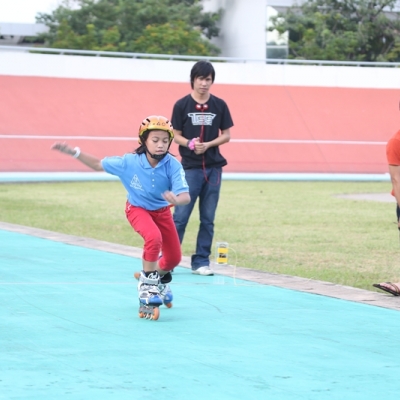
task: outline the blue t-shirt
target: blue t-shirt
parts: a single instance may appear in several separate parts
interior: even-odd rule
[[[130,204],[149,210],[156,210],[170,204],[161,195],[166,191],[171,191],[176,195],[189,191],[188,185],[185,178],[185,174],[181,164],[176,158],[168,154],[153,168],[149,163],[145,153],[139,154],[128,153],[121,157],[120,156],[106,157],[101,161],[103,169],[108,173],[113,175],[118,176],[127,191],[127,198]]]

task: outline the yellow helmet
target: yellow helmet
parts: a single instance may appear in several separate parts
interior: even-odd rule
[[[152,115],[144,119],[140,125],[139,130],[139,144],[141,145],[143,144],[142,139],[144,134],[149,131],[155,130],[159,130],[169,132],[170,142],[171,143],[174,137],[172,124],[168,119],[162,116],[158,116]]]

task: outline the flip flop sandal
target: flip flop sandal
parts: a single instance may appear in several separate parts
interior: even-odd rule
[[[373,284],[373,286],[379,289],[389,293],[395,296],[400,296],[400,289],[397,285],[390,282],[385,282],[386,285],[390,285],[391,287],[384,286],[381,284]]]

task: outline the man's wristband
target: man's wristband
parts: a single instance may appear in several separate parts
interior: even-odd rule
[[[75,147],[74,149],[75,151],[75,155],[74,153],[73,158],[78,158],[81,153],[81,151],[79,147]]]
[[[190,150],[194,150],[195,148],[195,143],[194,145],[195,139],[190,139],[192,140],[188,140],[187,145],[187,146]]]

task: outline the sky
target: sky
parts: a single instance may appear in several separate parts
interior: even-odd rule
[[[35,17],[38,12],[51,13],[61,2],[61,0],[0,0],[0,22],[15,23],[36,23]]]

